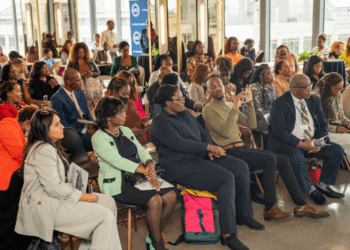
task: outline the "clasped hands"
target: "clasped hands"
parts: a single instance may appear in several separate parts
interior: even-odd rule
[[[161,185],[157,177],[155,169],[155,165],[153,161],[154,160],[150,160],[146,162],[147,165],[145,166],[139,165],[136,170],[137,173],[143,174],[146,178],[151,184],[153,188],[155,188],[159,193],[161,186]]]
[[[211,161],[212,159],[213,161],[214,157],[220,158],[221,156],[225,156],[226,154],[224,149],[220,147],[212,145],[208,145],[207,151],[208,157],[209,157]]]
[[[298,147],[308,152],[309,153],[316,153],[321,150],[321,147],[316,147],[312,146],[312,142],[316,140],[314,139],[307,141],[301,141],[297,144],[297,148]]]

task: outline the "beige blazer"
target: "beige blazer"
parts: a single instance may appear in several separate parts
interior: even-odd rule
[[[103,47],[104,42],[107,41],[109,44],[109,49],[114,52],[116,53],[118,52],[118,48],[113,48],[114,43],[115,44],[118,44],[118,38],[116,33],[112,31],[112,36],[109,30],[107,29],[101,33],[101,46]]]
[[[53,237],[54,225],[57,210],[60,204],[64,205],[68,209],[72,209],[77,203],[82,195],[81,191],[72,188],[71,184],[65,183],[65,172],[64,165],[58,155],[56,148],[47,143],[40,145],[41,141],[35,144],[29,152],[24,164],[24,184],[22,189],[15,231],[20,234],[38,237],[46,241],[51,242]]]

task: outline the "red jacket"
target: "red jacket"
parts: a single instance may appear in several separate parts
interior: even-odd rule
[[[22,130],[19,124],[16,119],[12,118],[5,118],[0,121],[0,157],[1,161],[0,168],[0,190],[7,190],[9,186],[12,175],[21,166],[23,157],[23,149],[26,144],[26,140]]]
[[[0,106],[0,120],[1,120],[7,117],[12,118],[16,118],[18,110],[10,104],[6,102],[5,102],[1,105]],[[26,105],[25,103],[20,103],[19,105],[22,107]]]

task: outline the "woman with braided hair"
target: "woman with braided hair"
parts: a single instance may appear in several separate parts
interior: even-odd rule
[[[316,95],[320,98],[323,111],[326,119],[328,123],[328,132],[330,140],[343,146],[347,155],[350,156],[350,135],[348,134],[350,131],[350,121],[344,114],[343,108],[342,97],[341,92],[344,90],[343,85],[343,77],[339,73],[333,72],[327,74],[319,80],[313,92]]]

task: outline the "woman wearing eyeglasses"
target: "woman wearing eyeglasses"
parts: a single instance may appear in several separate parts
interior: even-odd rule
[[[54,230],[60,232],[79,237],[83,239],[80,245],[81,249],[118,250],[122,249],[120,243],[116,222],[117,208],[113,199],[107,195],[82,193],[80,190],[73,188],[71,184],[65,182],[65,172],[69,166],[68,159],[61,145],[61,140],[64,136],[63,130],[64,126],[60,122],[58,115],[54,110],[48,109],[43,109],[35,112],[31,120],[27,144],[24,148],[23,153],[23,161],[19,172],[23,175],[24,183],[19,204],[19,208],[15,231],[19,234],[38,237],[47,242],[52,242]]]
[[[99,185],[103,193],[111,196],[118,202],[131,205],[142,206],[146,207],[146,224],[150,235],[145,238],[149,249],[165,250],[161,235],[173,211],[176,201],[176,195],[172,188],[159,189],[161,185],[156,176],[155,169],[155,165],[149,153],[143,148],[129,128],[123,126],[126,118],[126,113],[124,107],[124,102],[112,96],[107,96],[100,100],[95,110],[95,114],[97,123],[100,128],[92,137],[92,142],[95,154],[98,160],[100,168],[99,177]],[[154,188],[153,190],[141,191],[133,186],[125,177],[125,171],[132,173],[139,173],[145,176]]]
[[[350,135],[348,134],[350,131],[350,120],[344,115],[342,98],[342,94],[344,81],[342,76],[339,73],[333,72],[332,73],[328,73],[318,81],[317,85],[314,89],[313,93],[319,97],[321,101],[323,111],[326,119],[328,123],[328,127],[329,137],[331,141],[339,144],[345,148],[345,152],[350,160]]]

